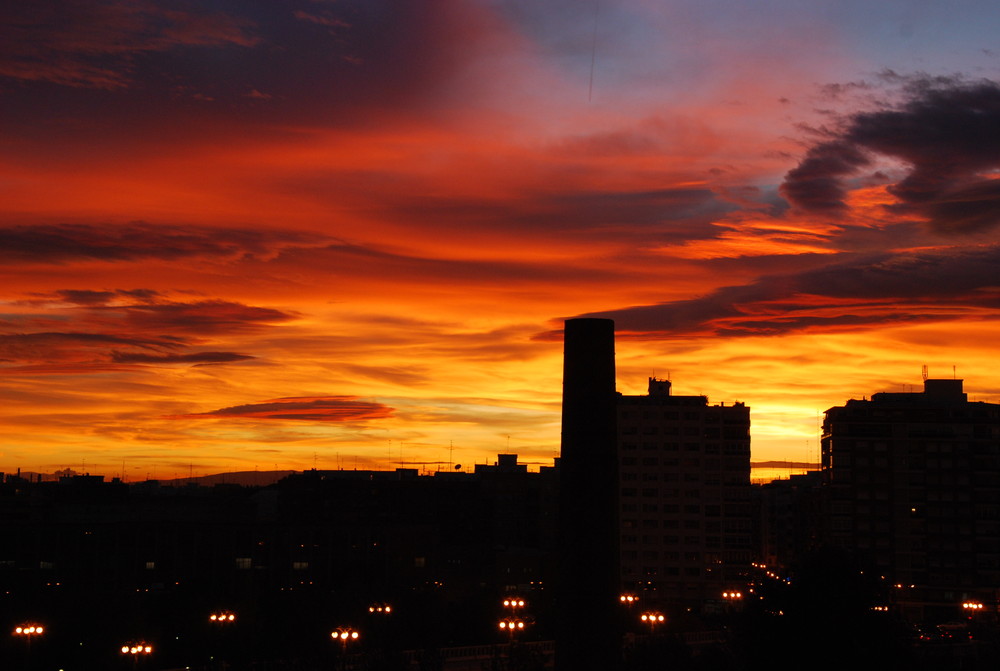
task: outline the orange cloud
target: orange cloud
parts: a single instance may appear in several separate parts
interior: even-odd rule
[[[300,397],[280,398],[257,403],[228,407],[204,413],[179,416],[183,418],[221,418],[244,419],[292,420],[315,422],[351,422],[387,418],[392,416],[394,409],[376,402],[361,401],[353,396],[329,396],[327,397]]]

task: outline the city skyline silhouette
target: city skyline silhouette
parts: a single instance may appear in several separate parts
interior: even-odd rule
[[[488,663],[515,669],[574,669],[590,665],[627,671],[662,667],[736,669],[750,666],[835,668],[865,660],[911,667],[991,668],[1000,652],[1000,604],[994,587],[1000,566],[1000,405],[968,400],[962,380],[925,377],[923,389],[850,400],[825,412],[822,470],[758,486],[750,482],[751,407],[709,403],[705,396],[674,395],[669,380],[649,377],[647,395],[622,395],[615,390],[615,334],[612,320],[588,318],[566,320],[562,454],[554,465],[533,473],[512,454],[499,454],[494,464],[424,475],[415,470],[308,470],[265,485],[166,486],[75,474],[47,483],[8,474],[0,485],[0,582],[12,637],[0,643],[2,656],[45,665],[89,668],[124,659],[158,669],[287,668],[438,668],[456,671]],[[852,642],[817,657],[818,649],[845,638]]]

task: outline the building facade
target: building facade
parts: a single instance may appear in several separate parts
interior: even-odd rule
[[[892,586],[893,599],[911,620],[949,619],[960,613],[962,602],[984,602],[995,610],[1000,584],[1000,405],[969,401],[961,379],[926,379],[921,393],[875,393],[870,400],[849,400],[845,405],[826,410],[822,440],[822,470],[828,508],[825,537],[830,544],[850,550],[862,564],[885,576]]]
[[[619,511],[622,584],[626,591],[644,592],[658,602],[699,606],[720,601],[722,593],[744,585],[751,558],[750,465],[750,409],[741,402],[730,405],[709,405],[706,396],[672,396],[670,380],[649,379],[648,395],[618,397],[618,444],[620,483]]]

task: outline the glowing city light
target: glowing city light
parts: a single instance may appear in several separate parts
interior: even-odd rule
[[[40,635],[44,632],[44,628],[39,625],[24,625],[14,628],[14,634],[24,636]]]

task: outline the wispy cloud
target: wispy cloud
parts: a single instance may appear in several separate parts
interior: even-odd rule
[[[1000,261],[1000,245],[970,250],[951,250],[853,255],[799,273],[766,275],[746,285],[720,288],[698,298],[583,315],[614,318],[618,329],[634,337],[742,336],[872,329],[894,324],[937,322],[964,319],[995,319],[1000,302],[1000,289],[994,272]]]
[[[323,397],[292,397],[269,400],[258,403],[234,406],[203,413],[179,416],[176,418],[218,418],[280,420],[290,420],[314,422],[353,422],[389,418],[394,413],[392,408],[377,402],[360,400],[355,396],[325,396]]]
[[[194,9],[168,8],[149,1],[118,2],[107,0],[42,0],[38,2],[14,3],[4,9],[4,21],[0,23],[0,76],[18,80],[39,81],[74,87],[117,89],[129,86],[132,81],[138,55],[184,47],[252,46],[258,42],[246,20],[221,13]]]
[[[235,334],[252,332],[295,319],[294,315],[276,309],[246,305],[232,301],[208,300],[191,302],[173,301],[159,292],[145,289],[123,290],[86,290],[68,289],[34,296],[23,303],[37,311],[55,300],[69,305],[60,309],[58,319],[34,312],[12,316],[0,335],[0,362],[19,365],[22,373],[38,366],[75,364],[77,372],[100,372],[106,365],[165,364],[222,364],[251,360],[253,355],[229,351],[200,349],[209,340]],[[73,330],[27,330],[33,327],[55,324],[72,325]]]
[[[145,259],[168,260],[203,256],[237,258],[248,256],[269,256],[286,247],[320,245],[325,239],[317,234],[275,230],[223,229],[214,227],[178,226],[167,227],[138,222],[125,225],[56,224],[48,225],[18,225],[0,228],[0,259],[8,262],[59,263],[81,260],[96,260],[110,262],[135,261]]]
[[[210,364],[229,363],[248,360],[255,357],[229,352],[197,352],[193,353],[156,355],[130,352],[120,352],[114,351],[111,355],[112,361],[116,363],[163,364],[177,363],[200,364]]]

